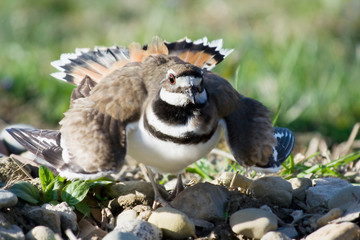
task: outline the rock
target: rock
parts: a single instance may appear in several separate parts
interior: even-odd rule
[[[17,196],[13,193],[9,191],[0,189],[0,209],[3,208],[11,207],[17,204],[18,200]]]
[[[17,141],[6,131],[6,129],[13,128],[30,128],[34,129],[34,127],[29,125],[23,124],[13,124],[15,125],[10,125],[3,129],[0,134],[0,140],[2,140],[10,153],[19,154],[26,151],[26,149]]]
[[[72,231],[76,233],[78,229],[77,222],[77,218],[75,213],[72,209],[66,202],[62,202],[62,203],[56,205],[46,204],[42,205],[42,209],[43,208],[58,214],[60,217],[62,230],[65,231],[66,229],[70,229]]]
[[[321,217],[317,220],[317,226],[320,227],[321,227],[327,224],[331,221],[338,218],[343,215],[343,210],[339,208],[333,208],[327,213]]]
[[[214,183],[218,185],[222,185],[229,188],[233,180],[233,185],[230,187],[237,188],[248,189],[251,184],[254,181],[250,179],[249,179],[242,175],[232,172],[224,172],[220,177],[216,179]],[[235,174],[235,178],[234,176]]]
[[[120,232],[126,232],[131,233],[137,237],[142,240],[158,240],[162,239],[162,231],[154,225],[148,222],[138,219],[133,219],[131,220],[119,222],[114,230],[116,230]]]
[[[332,178],[328,178],[314,179],[313,182],[314,182],[314,186],[307,189],[306,192],[306,201],[307,205],[311,208],[320,206],[327,207],[328,205],[328,200],[337,193],[337,192],[350,185],[347,181],[340,179],[336,178]]]
[[[4,221],[0,222],[0,239],[13,240],[21,240],[25,239],[24,233],[23,233],[21,228],[16,225],[12,225],[6,222],[2,222]]]
[[[291,182],[290,183],[292,187],[293,191],[293,197],[301,201],[304,201],[306,196],[306,190],[313,185],[311,179],[305,178],[293,178],[287,181]]]
[[[279,227],[277,231],[283,234],[284,234],[291,239],[296,239],[298,237],[298,233],[295,227],[293,226],[281,226],[283,227]]]
[[[350,185],[341,190],[336,193],[330,198],[328,202],[328,206],[330,209],[333,208],[340,208],[344,211],[346,211],[349,207],[355,203],[359,202],[360,196],[360,186],[354,186]]]
[[[153,224],[159,228],[163,231],[164,236],[175,239],[181,239],[193,236],[195,235],[195,226],[185,214],[173,208],[165,207],[161,207],[154,211],[149,218],[148,222]]]
[[[102,239],[105,240],[143,240],[133,235],[135,234],[130,233],[120,232],[116,230],[114,230],[110,232]]]
[[[345,240],[343,239],[350,240],[355,240],[360,238],[359,232],[360,228],[355,224],[351,222],[342,222],[344,223],[336,224],[329,224],[323,227],[312,233],[306,237],[306,240]]]
[[[28,175],[27,175],[23,172],[26,171],[29,173],[31,171],[29,167],[27,166],[22,166],[21,162],[20,164],[22,167],[22,169],[20,169],[18,164],[14,160],[9,157],[5,157],[7,158],[0,158],[0,182],[6,182],[15,179],[23,179],[28,178]]]
[[[135,206],[139,204],[152,205],[154,198],[154,194],[153,189],[151,183],[140,181],[127,181],[125,182],[121,182],[110,185],[108,189],[107,194],[112,198],[117,198],[117,200],[112,202],[111,206],[109,208],[113,209],[119,206],[124,209],[126,208]],[[168,195],[162,185],[158,185],[161,195],[166,199]]]
[[[288,236],[283,233],[275,231],[271,231],[269,232],[268,232],[260,238],[262,239],[260,240],[291,240]]]
[[[247,237],[259,239],[268,232],[277,230],[277,216],[267,211],[261,209],[253,208],[243,209],[238,211],[231,215],[230,220],[230,224],[232,231],[237,234],[241,234]]]
[[[116,226],[117,226],[123,223],[124,222],[136,219],[137,215],[137,212],[131,209],[129,210],[125,210],[118,215],[116,219]]]
[[[26,213],[26,218],[30,221],[35,223],[38,225],[40,225],[48,227],[53,231],[60,234],[61,232],[61,224],[60,215],[53,211],[38,207],[35,207]]]
[[[228,202],[229,194],[228,190],[224,187],[207,183],[199,183],[193,186],[188,187],[177,195],[171,204],[174,208],[184,213],[191,218],[209,220],[224,218],[225,208]]]
[[[249,188],[250,191],[255,198],[265,198],[269,200],[272,204],[287,208],[290,206],[292,199],[292,194],[293,190],[291,184],[287,181],[280,177],[270,176],[266,176],[268,177],[263,177],[256,180],[252,182]]]
[[[26,240],[55,240],[55,234],[50,228],[43,226],[36,226],[30,231],[26,234]]]

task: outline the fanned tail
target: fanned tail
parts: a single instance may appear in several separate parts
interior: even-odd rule
[[[222,47],[223,43],[222,39],[220,39],[209,42],[206,37],[201,38],[193,42],[189,39],[185,38],[176,42],[164,42],[169,51],[169,55],[173,55],[177,56],[184,61],[188,62],[194,65],[205,69],[210,70],[214,67],[219,63],[233,51],[232,49],[223,49]]]
[[[93,50],[87,48],[77,49],[75,53],[67,54],[63,54],[60,56],[60,60],[54,61],[51,64],[61,72],[52,73],[51,75],[56,78],[67,82],[75,85],[79,85],[82,80],[87,76],[91,78],[93,81],[98,82],[105,76],[107,75],[115,69],[120,68],[130,61],[129,52],[127,48],[116,46],[107,48],[105,47],[97,47]]]
[[[184,61],[204,69],[210,70],[234,50],[222,49],[222,39],[220,39],[209,42],[206,37],[193,41],[187,38],[182,39],[176,42],[168,42],[164,41],[158,37],[154,37],[150,44],[142,46],[138,43],[132,43],[128,48],[116,46],[108,47],[97,47],[93,50],[86,48],[77,48],[75,53],[62,54],[59,60],[50,63],[60,71],[50,75],[54,77],[72,84],[79,86],[86,77],[96,83],[115,70],[125,66],[128,62],[141,62],[150,55],[163,54],[176,56]]]

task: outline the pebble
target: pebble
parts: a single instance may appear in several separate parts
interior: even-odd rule
[[[344,188],[350,186],[350,184],[346,181],[341,179],[328,177],[328,178],[315,179],[313,180],[314,186],[307,189],[306,192],[306,202],[307,206],[311,208],[320,206],[327,207],[329,199],[333,196],[338,192]]]
[[[232,186],[230,187],[237,188],[248,189],[251,184],[254,181],[250,179],[249,179],[242,175],[232,172],[223,172],[220,177],[215,180],[214,183],[218,185],[222,185],[229,188],[232,182]],[[235,174],[235,178],[234,176]]]
[[[331,221],[338,218],[344,214],[343,210],[339,208],[333,208],[327,213],[318,219],[317,222],[316,221],[318,227],[321,227],[327,224]]]
[[[25,239],[25,236],[21,228],[15,225],[11,225],[6,222],[0,222],[0,239],[13,240],[21,240]]]
[[[46,209],[60,215],[61,227],[64,232],[67,228],[74,232],[77,232],[78,228],[77,223],[77,218],[75,213],[72,209],[66,202],[63,202],[56,205],[46,204],[42,205],[42,208]]]
[[[140,239],[145,240],[158,240],[162,239],[162,231],[154,225],[148,222],[138,219],[131,219],[133,220],[123,221],[118,224],[114,230],[116,230],[120,232],[128,232],[133,234]]]
[[[17,204],[18,200],[17,196],[13,193],[9,191],[0,189],[0,209],[3,208],[11,207]]]
[[[247,237],[259,239],[268,232],[277,230],[277,216],[267,211],[261,209],[255,208],[249,208],[243,209],[238,211],[231,215],[230,220],[230,224],[232,231],[237,234],[241,234]]]
[[[351,185],[339,191],[330,198],[328,202],[328,207],[331,208],[340,208],[344,211],[346,211],[352,205],[358,203],[358,202],[360,198],[360,186],[353,186]]]
[[[122,222],[124,222],[136,219],[137,215],[137,212],[135,210],[129,209],[131,210],[125,210],[118,215],[116,219],[116,226],[122,224]]]
[[[306,237],[306,240],[355,240],[360,238],[359,232],[360,228],[355,224],[351,222],[342,222],[344,223],[336,224],[328,224],[312,233]]]
[[[307,178],[293,178],[287,181],[291,182],[290,183],[292,187],[293,191],[293,198],[295,198],[301,201],[304,201],[306,196],[306,190],[313,185],[311,179]]]
[[[154,211],[149,218],[148,222],[153,224],[162,230],[165,237],[168,237],[174,239],[181,239],[193,236],[195,236],[195,226],[188,217],[183,213],[173,208],[165,207],[161,207]]]
[[[102,239],[105,240],[143,240],[133,235],[135,234],[130,233],[120,232],[116,230],[114,230],[110,232]]]
[[[295,227],[291,225],[287,226],[285,226],[279,227],[277,231],[281,233],[286,235],[287,236],[291,239],[296,239],[298,237],[298,233]]]
[[[29,211],[26,214],[27,219],[32,222],[36,223],[38,225],[46,226],[56,233],[61,233],[61,224],[60,215],[53,211],[38,207],[34,207]]]
[[[36,226],[26,234],[26,240],[55,240],[55,234],[50,228],[43,226]]]
[[[288,236],[283,233],[275,231],[269,231],[271,232],[267,232],[263,237],[262,235],[261,240],[291,240]]]
[[[253,181],[249,188],[250,191],[254,197],[259,199],[261,198],[265,198],[275,205],[286,208],[290,206],[292,199],[292,194],[293,190],[291,184],[287,181],[280,177],[272,176],[266,176]]]
[[[224,218],[225,207],[226,207],[229,197],[229,191],[225,187],[208,183],[199,183],[193,186],[188,187],[177,195],[171,204],[174,208],[184,213],[189,217],[198,219],[211,220],[222,218]]]
[[[108,189],[107,194],[112,198],[117,198],[117,201],[112,201],[110,208],[113,209],[119,206],[124,209],[125,208],[132,207],[141,204],[148,205],[152,205],[154,198],[154,194],[153,189],[151,183],[140,181],[127,181],[125,182],[121,182],[110,185]],[[166,199],[168,195],[162,185],[158,185],[159,190],[162,196]]]

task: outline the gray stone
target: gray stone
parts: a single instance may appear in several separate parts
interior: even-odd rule
[[[183,213],[173,208],[165,207],[161,207],[154,211],[149,218],[148,222],[153,224],[162,230],[165,237],[168,237],[174,239],[183,239],[188,237],[195,236],[195,227],[191,220]]]
[[[296,239],[298,237],[298,233],[295,227],[290,225],[291,226],[285,226],[279,227],[277,231],[281,233],[286,235],[287,236],[291,239]]]
[[[327,224],[331,221],[338,218],[343,215],[343,210],[339,208],[333,208],[327,213],[319,218],[318,217],[317,223],[316,221],[318,227],[321,227]]]
[[[313,182],[314,182],[314,186],[307,189],[306,192],[306,201],[307,205],[311,208],[320,206],[327,207],[329,199],[342,189],[350,185],[347,181],[340,179],[336,178],[332,178],[328,178],[314,179]]]
[[[18,200],[17,196],[13,193],[9,191],[0,189],[0,209],[3,208],[11,207],[17,204]]]
[[[77,223],[77,218],[75,213],[72,209],[66,202],[62,202],[54,206],[54,205],[49,204],[45,204],[41,207],[43,208],[53,212],[59,215],[60,217],[61,223],[61,227],[64,232],[67,228],[74,232],[77,232],[78,228]]]
[[[304,201],[306,196],[306,190],[313,185],[311,179],[305,178],[291,178],[293,179],[288,180],[292,186],[293,190],[293,198],[295,198],[301,201]]]
[[[209,183],[199,183],[195,185],[187,188],[178,194],[174,200],[170,203],[173,207],[186,214],[188,217],[198,219],[210,220],[222,218],[224,217],[225,208],[227,204],[229,196],[229,192],[225,187],[211,184]]]
[[[55,234],[50,228],[43,226],[36,226],[26,234],[26,240],[55,240]]]
[[[328,202],[328,206],[330,209],[333,208],[340,208],[344,211],[346,211],[349,207],[355,203],[360,202],[360,186],[354,186],[350,185],[342,189],[336,193],[330,198]]]
[[[24,233],[22,232],[21,228],[15,225],[11,225],[6,222],[0,222],[0,239],[13,240],[21,240],[25,239]]]
[[[102,239],[105,240],[143,240],[133,235],[135,234],[130,233],[120,232],[116,230],[114,230],[110,232]]]
[[[317,230],[306,237],[306,240],[354,240],[359,239],[360,235],[359,234],[360,228],[355,224],[351,222],[342,222],[344,223],[336,224],[329,224]]]
[[[269,232],[268,232],[264,235],[262,236],[261,240],[291,240],[288,236],[283,233],[276,231],[271,231]]]
[[[148,222],[138,219],[133,219],[131,220],[119,222],[114,230],[116,230],[120,232],[129,232],[133,234],[140,239],[145,240],[158,240],[162,239],[162,231],[154,225]]]
[[[117,226],[123,223],[124,222],[125,222],[136,219],[137,215],[137,212],[135,210],[129,209],[131,210],[125,210],[118,215],[116,219],[116,226]]]
[[[254,197],[259,199],[264,198],[269,200],[272,204],[277,205],[281,207],[289,207],[291,203],[292,199],[292,194],[293,190],[291,184],[287,181],[280,177],[271,176],[267,176],[258,179],[252,182],[249,188],[250,191]]]
[[[253,208],[246,208],[248,209],[243,209],[236,212],[230,216],[230,225],[233,232],[237,234],[241,234],[247,237],[259,239],[264,236],[268,232],[277,230],[277,216],[267,211],[261,209]]]
[[[48,227],[53,231],[60,234],[61,232],[61,222],[60,217],[56,212],[42,208],[39,207],[35,207],[26,213],[26,218],[30,221],[35,223],[38,225],[40,225]]]

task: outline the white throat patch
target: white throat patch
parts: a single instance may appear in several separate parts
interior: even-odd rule
[[[171,105],[178,106],[184,106],[190,103],[190,99],[183,93],[170,92],[163,88],[160,91],[160,99],[166,102]],[[200,93],[199,93],[195,96],[195,100],[196,102],[201,104],[206,102],[207,100],[207,94],[205,90],[205,89]]]

